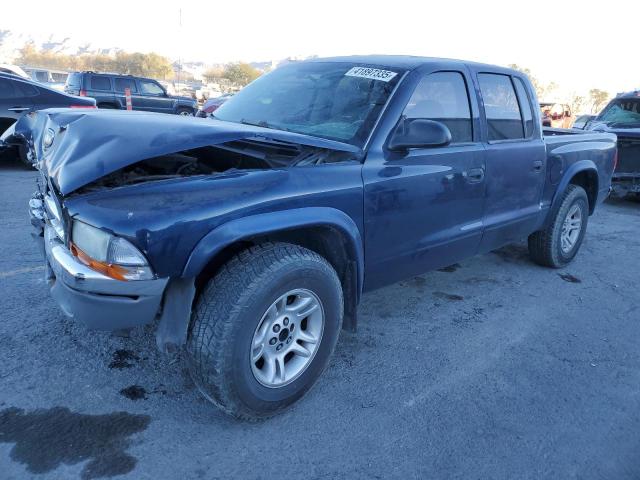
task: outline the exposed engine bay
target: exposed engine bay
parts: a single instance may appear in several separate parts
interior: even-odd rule
[[[358,161],[353,153],[289,143],[273,141],[241,140],[213,146],[207,146],[146,159],[100,178],[82,188],[78,193],[145,182],[201,175],[209,175],[237,170],[256,170],[352,161]]]

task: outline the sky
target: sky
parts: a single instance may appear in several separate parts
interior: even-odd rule
[[[211,63],[237,61],[262,61],[294,57],[366,54],[402,54],[456,58],[502,65],[514,63],[528,68],[540,81],[560,84],[558,95],[582,94],[591,88],[600,88],[613,93],[640,87],[640,62],[637,54],[640,8],[640,1],[581,2],[570,0],[509,1],[493,0],[435,2],[396,0],[325,0],[321,2],[278,0],[186,1],[122,1],[65,3],[22,0],[3,4],[0,28],[28,34],[51,34],[57,39],[68,37],[102,47],[117,47],[129,51],[156,52],[174,59],[195,60]]]

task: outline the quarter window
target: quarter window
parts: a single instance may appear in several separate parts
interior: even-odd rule
[[[492,141],[524,138],[523,122],[517,99],[512,82],[509,76],[500,74],[479,74],[478,78],[483,99],[488,128],[488,139]]]
[[[109,77],[96,76],[92,76],[90,82],[91,89],[94,90],[111,91],[111,83]]]
[[[130,89],[131,93],[136,93],[137,89],[134,80],[130,78],[115,78],[115,90],[118,92],[124,92],[126,88]]]
[[[464,78],[460,72],[436,72],[425,77],[420,81],[407,105],[403,114],[408,119],[428,119],[444,123],[449,129],[452,136],[452,143],[458,143],[471,142],[473,138],[471,117],[468,93]]]

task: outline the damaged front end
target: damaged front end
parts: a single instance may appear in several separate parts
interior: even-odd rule
[[[187,178],[230,176],[236,171],[255,171],[340,162],[361,161],[361,150],[351,145],[300,134],[226,122],[181,118],[169,115],[127,112],[49,110],[29,115],[16,124],[11,140],[27,147],[39,171],[38,187],[29,204],[34,233],[43,247],[51,293],[64,312],[93,329],[118,330],[147,324],[160,317],[157,333],[158,348],[163,351],[173,351],[185,341],[195,289],[194,279],[158,275],[148,260],[148,246],[136,244],[132,238],[85,219],[81,211],[69,212],[66,205],[70,200],[99,192],[126,188],[137,184]]]

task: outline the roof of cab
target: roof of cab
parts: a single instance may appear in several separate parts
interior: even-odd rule
[[[523,74],[515,70],[509,68],[463,60],[433,57],[412,56],[404,55],[359,55],[355,56],[343,56],[307,59],[306,62],[336,62],[366,64],[385,66],[391,68],[399,68],[407,70],[412,70],[428,64],[446,64],[453,67],[454,66],[468,65],[479,70],[486,70],[498,72]]]

